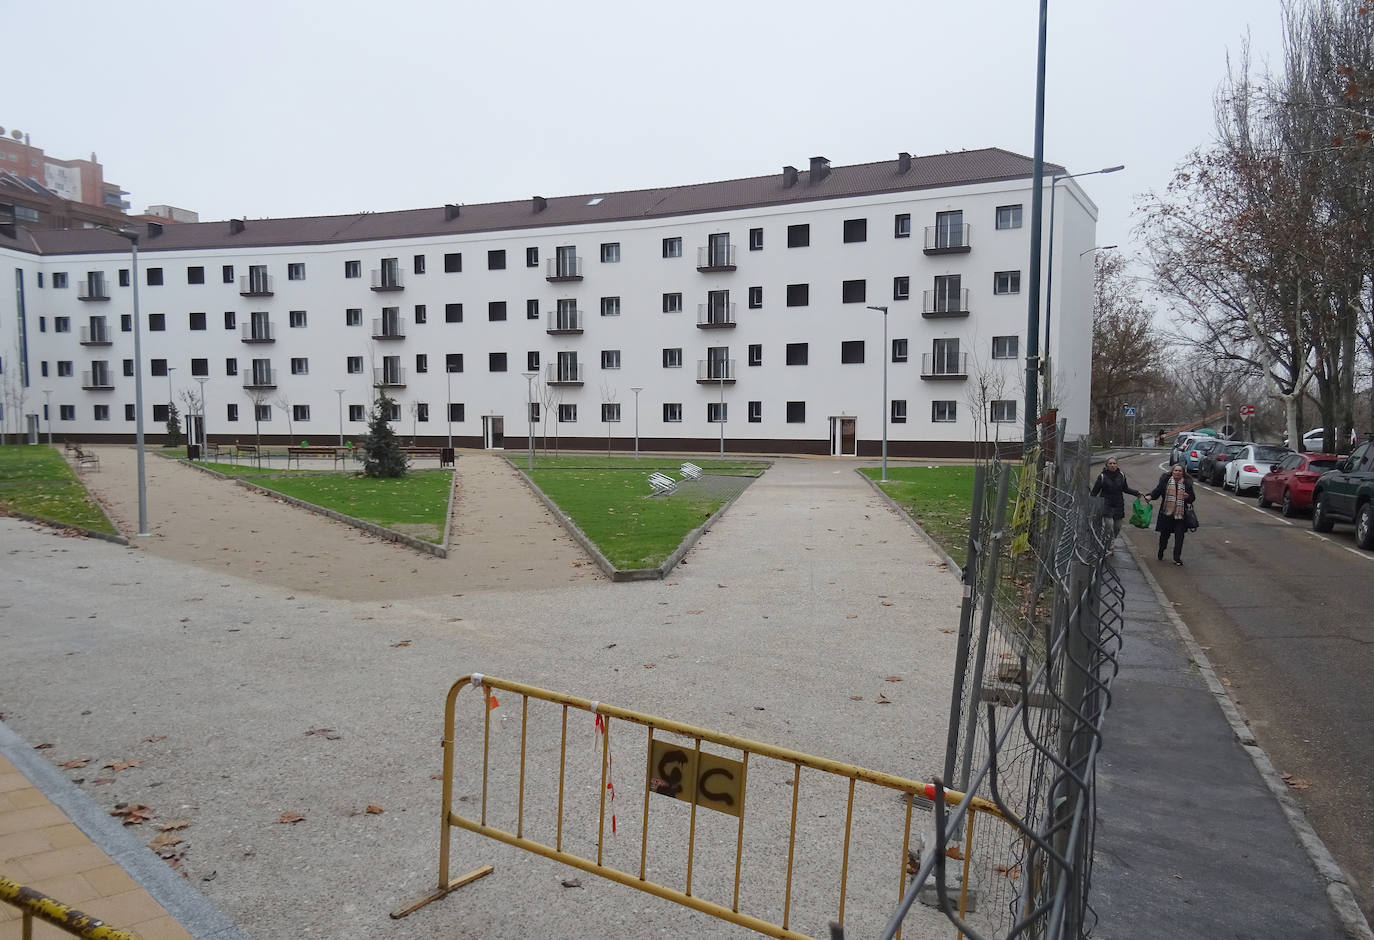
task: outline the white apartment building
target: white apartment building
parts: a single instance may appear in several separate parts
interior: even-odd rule
[[[142,368],[146,433],[160,440],[169,399],[187,416],[189,394],[203,397],[210,441],[324,444],[361,436],[378,388],[394,401],[397,433],[422,444],[524,449],[528,430],[566,449],[607,448],[688,451],[761,452],[878,455],[885,412],[892,456],[960,456],[983,440],[1019,441],[1022,437],[1032,160],[990,148],[832,168],[824,158],[768,176],[666,188],[359,215],[139,226],[137,282],[141,367],[134,350],[135,276],[128,239],[95,228],[44,232],[0,225],[0,374],[7,432],[86,442],[131,441],[135,430],[135,369]],[[1057,405],[1071,432],[1087,432],[1095,206],[1070,179],[1057,196],[1050,354]]]

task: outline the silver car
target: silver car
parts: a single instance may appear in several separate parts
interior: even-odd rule
[[[1225,465],[1224,488],[1232,489],[1238,494],[1258,488],[1262,479],[1271,469],[1271,465],[1278,462],[1291,452],[1281,445],[1263,444],[1248,444],[1238,454],[1227,461]]]

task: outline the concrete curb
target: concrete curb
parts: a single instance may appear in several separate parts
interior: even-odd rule
[[[141,844],[135,836],[96,805],[61,773],[0,721],[0,752],[49,800],[56,806],[96,845],[127,873],[188,932],[199,940],[248,940],[247,936],[184,878]]]
[[[1231,697],[1185,622],[1177,613],[1158,582],[1146,566],[1135,546],[1126,538],[1121,542],[1131,554],[1146,584],[1150,586],[1160,607],[1174,628],[1189,657],[1198,668],[1207,686],[1243,748],[1250,757],[1264,782],[1278,803],[1309,859],[1326,885],[1327,896],[1349,940],[1374,940],[1374,935],[1349,886],[1348,879],[1308,820],[1264,750],[1256,743],[1241,709]]]
[[[102,540],[127,547],[130,543],[124,535],[105,533],[69,523],[65,523],[10,509],[7,514],[13,517],[50,528],[74,530],[87,537]],[[104,509],[97,500],[95,502],[104,515]],[[111,521],[112,527],[119,528]],[[107,513],[106,520],[109,521]]]
[[[880,483],[862,473],[862,468],[855,468],[855,473],[868,483],[871,488],[887,505],[917,533],[921,536],[936,555],[947,566],[949,571],[959,580],[963,580],[963,567],[949,556],[941,545],[909,515],[906,510],[882,489]]]

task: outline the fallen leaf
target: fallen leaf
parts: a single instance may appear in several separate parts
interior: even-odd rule
[[[167,735],[155,735],[144,738],[141,743],[157,743],[166,739]]]
[[[955,628],[939,628],[941,633],[949,634],[953,634],[957,632]]]
[[[292,824],[304,821],[306,817],[300,814],[291,812],[283,812],[276,823],[281,824]]]
[[[1285,781],[1290,788],[1296,790],[1305,790],[1310,789],[1310,784],[1305,778],[1293,778]]]
[[[576,878],[565,878],[559,883],[566,888],[579,888],[583,886],[580,880]]]
[[[114,778],[96,778],[89,781],[93,785],[103,785],[110,784],[115,782]]]
[[[880,605],[888,607],[893,606],[893,602],[887,601],[882,601]]]
[[[695,615],[700,614],[704,611],[698,609],[696,610],[689,610],[685,612],[688,614]],[[51,746],[50,744],[46,746]]]
[[[858,619],[858,615],[852,614],[846,616],[846,619]]]
[[[189,820],[181,819],[177,819],[164,823],[160,824],[156,827],[163,832],[180,830],[187,828],[190,824]]]
[[[1223,677],[1221,680],[1222,684],[1227,687],[1232,687],[1232,681],[1228,678]]]
[[[1021,866],[1019,864],[1010,866],[1002,865],[996,866],[996,871],[1001,874],[1010,879],[1019,879],[1021,872]]]
[[[313,728],[304,733],[308,736],[313,735],[322,735],[328,740],[337,740],[341,737],[333,729],[323,728]]]
[[[902,677],[893,675],[886,677],[884,681],[889,682],[898,682],[903,681]]]
[[[946,849],[945,853],[946,857],[956,860],[963,860],[963,854],[959,846],[955,845]]]
[[[863,701],[865,697],[857,695],[853,695],[855,696],[850,696],[850,700],[855,701]]]
[[[36,750],[50,749],[55,746],[51,743],[40,743],[32,748]]]
[[[126,761],[113,761],[101,766],[108,768],[117,773],[127,769],[139,767],[141,764],[141,759],[131,759]]]
[[[178,836],[165,832],[149,843],[149,848],[156,850],[169,846],[173,846],[181,843],[182,839]]]
[[[884,694],[880,693],[875,700],[877,704],[890,704],[890,701]]]
[[[124,826],[135,825],[140,825],[155,816],[155,812],[145,805],[141,804],[135,804],[115,809],[109,812],[110,816],[122,817]]]
[[[652,669],[656,668],[656,663],[645,663],[643,665],[645,669]]]
[[[411,645],[411,640],[404,640],[390,645],[393,648],[407,647]]]
[[[430,777],[431,780],[442,780],[444,775],[440,774],[431,774]]]
[[[384,811],[380,805],[375,804],[368,804],[365,809],[365,813],[368,814],[381,815]]]
[[[719,588],[724,588],[727,586],[726,585],[722,583],[718,583],[717,586]]]
[[[59,766],[69,769],[75,769],[83,767],[89,763],[89,759],[85,758],[75,759],[60,763]]]

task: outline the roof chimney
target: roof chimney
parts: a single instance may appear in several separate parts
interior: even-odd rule
[[[149,238],[155,238],[161,235],[163,231],[163,225],[160,223],[151,221],[147,223],[147,230]]]
[[[244,220],[240,219],[231,219],[229,223],[230,233],[232,235],[238,234],[244,231],[246,224]]]
[[[545,197],[539,196],[533,196],[533,211],[536,213],[544,211],[547,206],[547,201]]]
[[[911,155],[907,152],[899,152],[898,157],[898,164],[897,168],[899,174],[904,174],[910,171],[911,165]]]
[[[830,173],[830,164],[828,158],[820,156],[813,156],[810,160],[810,166],[809,185],[816,185],[827,177]]]
[[[784,188],[789,188],[797,183],[798,179],[798,170],[793,166],[788,165],[783,167],[783,184]]]
[[[444,207],[444,216],[446,221],[450,221],[460,216],[460,206],[456,204],[446,204]]]

